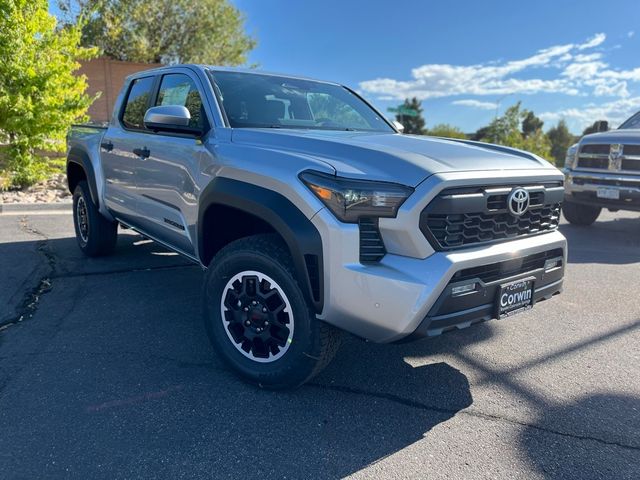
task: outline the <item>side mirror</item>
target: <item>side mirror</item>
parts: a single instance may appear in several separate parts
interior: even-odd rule
[[[395,128],[401,133],[405,132],[404,131],[404,125],[399,122],[394,120],[393,122],[392,122]]]
[[[608,121],[602,120],[597,122],[596,123],[596,131],[599,132],[607,132],[609,129],[608,125]]]
[[[164,106],[158,106],[150,108],[146,111],[144,118],[144,126],[150,130],[183,133],[198,133],[198,129],[189,126],[191,118],[190,113],[186,107],[178,105],[168,105]]]

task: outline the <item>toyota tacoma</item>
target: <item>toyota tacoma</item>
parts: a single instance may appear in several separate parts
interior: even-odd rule
[[[73,196],[75,232],[80,249],[88,256],[106,255],[115,249],[118,226],[128,227],[195,262],[206,270],[203,291],[204,323],[214,349],[241,377],[269,389],[299,386],[323,368],[335,354],[341,330],[374,342],[398,342],[433,336],[490,319],[508,317],[561,292],[567,251],[565,237],[557,230],[564,193],[562,173],[541,158],[527,152],[476,142],[406,135],[354,91],[339,84],[296,77],[196,65],[180,65],[140,72],[128,78],[118,99],[108,128],[73,127],[68,137],[68,184]]]

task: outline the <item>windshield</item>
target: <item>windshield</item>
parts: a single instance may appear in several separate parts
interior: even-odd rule
[[[627,120],[621,125],[620,125],[619,129],[640,129],[640,112],[637,113]]]
[[[390,125],[366,103],[347,89],[338,85],[314,81],[251,73],[215,71],[211,73],[223,107],[231,127],[236,128],[293,128],[335,130],[375,131],[394,132]]]

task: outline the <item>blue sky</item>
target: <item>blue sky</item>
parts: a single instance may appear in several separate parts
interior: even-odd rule
[[[545,129],[564,117],[576,133],[595,120],[608,119],[615,126],[640,107],[640,0],[571,2],[562,0],[529,2],[509,1],[350,0],[231,0],[245,13],[247,31],[258,39],[258,46],[250,55],[250,61],[265,70],[298,74],[341,82],[352,86],[382,110],[398,104],[408,95],[422,98],[427,124],[450,123],[470,133],[495,117],[497,102],[500,111],[518,101],[545,119]]]

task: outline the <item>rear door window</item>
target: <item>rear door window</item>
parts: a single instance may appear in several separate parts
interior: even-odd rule
[[[144,129],[144,116],[149,106],[150,98],[154,81],[154,77],[142,77],[134,80],[131,85],[123,114],[122,121],[126,128],[135,129]]]

